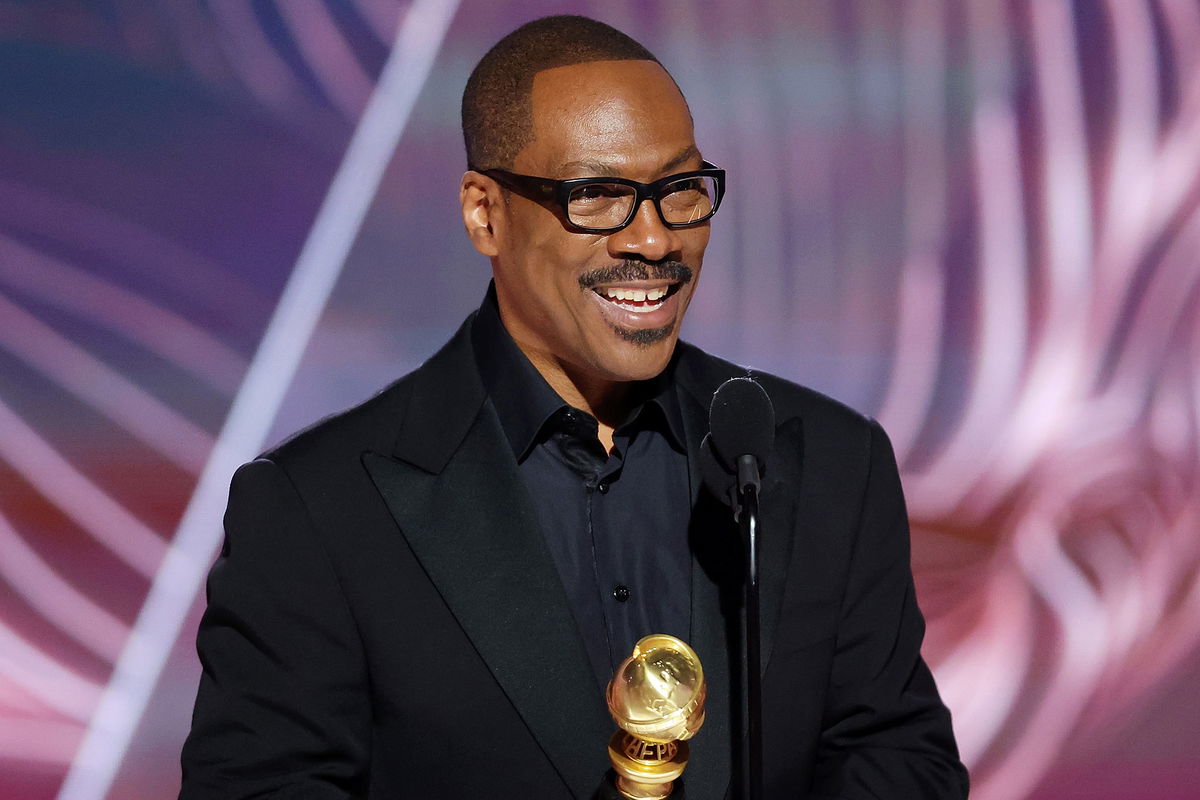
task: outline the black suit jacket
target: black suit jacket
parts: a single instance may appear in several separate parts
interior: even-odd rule
[[[605,745],[613,727],[512,454],[476,371],[468,322],[428,363],[359,407],[324,421],[237,471],[232,484],[224,547],[208,581],[208,606],[197,638],[203,673],[189,738],[183,752],[183,798],[591,798],[608,768]],[[924,625],[912,593],[906,513],[890,445],[878,425],[819,394],[763,374],[779,423],[763,493],[762,618],[765,786],[768,797],[931,798],[966,796],[966,775],[957,758],[948,716],[919,653]],[[693,743],[685,781],[690,800],[725,798],[740,724],[736,653],[740,554],[728,511],[701,488],[696,449],[707,428],[707,405],[720,382],[746,371],[681,343],[673,363],[686,430],[693,503],[690,537],[694,554],[690,640],[710,680],[707,722]]]

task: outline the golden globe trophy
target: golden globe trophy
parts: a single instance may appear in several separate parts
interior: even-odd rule
[[[706,688],[702,666],[696,654],[686,643],[672,636],[660,634],[645,637],[638,641],[631,655],[617,669],[607,688],[606,694],[609,711],[619,727],[608,744],[609,757],[617,775],[617,787],[622,795],[633,800],[660,800],[670,795],[675,781],[683,773],[689,754],[687,742],[703,725]]]

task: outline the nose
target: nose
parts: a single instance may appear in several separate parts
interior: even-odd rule
[[[652,200],[647,197],[640,205],[633,219],[627,227],[609,236],[608,245],[611,252],[615,255],[637,254],[647,261],[660,261],[672,255],[678,255],[681,245],[679,231],[668,228],[664,225]]]

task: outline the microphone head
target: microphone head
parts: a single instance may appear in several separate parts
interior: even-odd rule
[[[721,385],[714,394],[710,411],[710,427],[712,448],[724,467],[732,473],[739,457],[749,454],[755,458],[760,472],[764,470],[768,454],[772,448],[775,431],[775,418],[773,406],[766,392],[759,383],[748,377],[730,379]]]

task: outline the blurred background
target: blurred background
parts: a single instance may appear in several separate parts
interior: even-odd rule
[[[192,645],[232,469],[291,431],[368,396],[430,355],[484,295],[489,269],[463,237],[456,190],[464,165],[457,113],[462,86],[477,57],[512,27],[546,13],[582,13],[612,23],[646,44],[672,72],[690,100],[704,156],[729,170],[729,183],[685,336],[720,355],[806,383],[881,419],[894,441],[908,493],[919,595],[929,621],[926,645],[981,800],[1200,798],[1200,266],[1200,5],[1194,0],[772,0],[513,2],[470,0],[0,0],[0,798],[171,798],[179,787],[178,759],[200,670]]]

